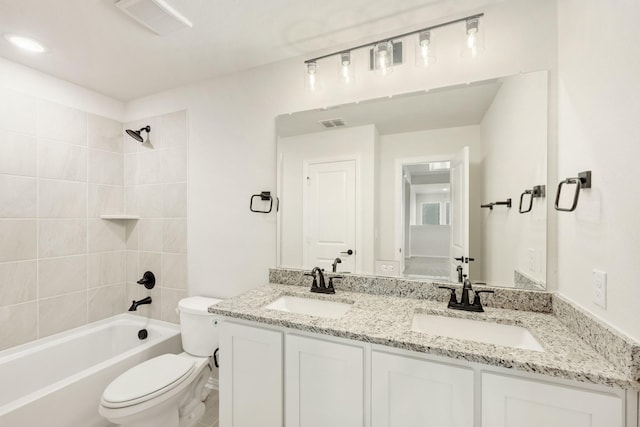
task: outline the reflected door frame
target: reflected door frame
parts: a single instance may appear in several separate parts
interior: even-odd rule
[[[355,232],[353,246],[354,254],[349,256],[354,257],[354,270],[348,272],[355,273],[361,273],[362,263],[363,246],[362,242],[363,234],[362,224],[363,212],[361,164],[361,159],[359,155],[346,155],[333,157],[306,159],[303,162],[303,171],[302,182],[304,187],[302,192],[303,196],[302,218],[302,232],[303,268],[313,268],[314,266],[308,264],[308,256],[309,249],[308,240],[309,230],[308,195],[307,178],[309,175],[309,167],[313,165],[327,164],[351,161],[355,163]]]
[[[450,153],[446,154],[437,154],[426,156],[422,156],[402,158],[395,159],[394,178],[394,203],[395,207],[394,220],[394,242],[395,246],[394,251],[395,260],[399,263],[399,275],[402,276],[405,268],[405,254],[401,251],[405,248],[404,217],[404,196],[403,167],[407,165],[449,161],[454,158],[455,153]]]

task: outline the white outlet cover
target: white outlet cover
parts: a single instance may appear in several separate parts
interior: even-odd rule
[[[606,276],[606,272],[594,269],[592,272],[593,273],[592,284],[592,296],[594,304],[603,308],[606,309],[607,280]]]

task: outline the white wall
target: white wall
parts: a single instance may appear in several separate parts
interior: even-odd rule
[[[449,257],[450,247],[451,227],[447,225],[410,225],[411,240],[411,247],[409,255],[411,257],[419,256],[430,257]]]
[[[362,126],[328,131],[283,138],[279,138],[278,149],[281,181],[279,185],[282,206],[281,229],[279,230],[281,246],[281,266],[299,268],[305,264],[303,257],[303,212],[304,161],[335,161],[343,159],[358,159],[356,183],[357,182],[356,196],[361,202],[360,215],[355,219],[362,234],[356,237],[356,250],[357,260],[356,271],[371,274],[374,269],[373,238],[375,203],[374,185],[375,179],[375,149],[377,137],[377,129],[372,125]]]
[[[360,73],[353,88],[338,88],[331,84],[336,68],[330,60],[322,65],[320,78],[325,78],[324,92],[307,94],[303,89],[302,58],[269,65],[130,102],[127,106],[126,120],[156,115],[184,108],[189,109],[190,125],[189,177],[189,293],[225,297],[232,296],[266,282],[268,275],[267,268],[275,265],[276,229],[274,214],[262,215],[250,213],[248,208],[249,196],[261,190],[275,190],[276,171],[275,140],[275,116],[284,113],[477,80],[541,69],[554,69],[556,61],[556,0],[513,0],[493,4],[485,8],[486,53],[476,61],[467,62],[459,57],[461,27],[448,27],[441,32],[438,63],[427,71],[413,66],[413,47],[407,49],[406,63],[386,78],[370,73]],[[421,22],[402,28],[389,28],[387,35],[420,28],[438,22]],[[353,57],[363,70],[366,51],[361,50]],[[371,34],[365,41],[377,39],[380,34]]]
[[[640,287],[638,283],[640,275],[640,229],[638,218],[640,199],[636,188],[638,164],[640,157],[640,127],[637,122],[640,115],[640,57],[638,48],[640,3],[634,0],[601,1],[597,0],[559,0],[559,114],[558,118],[559,178],[574,177],[578,172],[589,170],[593,171],[593,188],[582,192],[577,210],[572,213],[558,213],[558,255],[559,291],[638,340],[640,336]],[[592,303],[592,269],[600,269],[608,274],[607,309],[602,309]]]
[[[547,72],[521,74],[505,79],[481,124],[482,134],[482,202],[487,203],[512,198],[512,205],[510,209],[500,206],[492,210],[482,209],[480,215],[484,235],[481,256],[476,256],[476,262],[482,263],[486,279],[495,284],[513,284],[515,269],[542,283],[546,283],[547,205],[555,193],[534,200],[531,212],[524,214],[518,213],[520,193],[537,185],[547,185],[547,92],[541,88],[547,89]],[[529,257],[533,257],[532,266]]]
[[[395,208],[394,201],[395,165],[396,159],[415,157],[445,155],[454,155],[465,146],[470,146],[470,180],[472,187],[479,182],[479,177],[481,153],[481,135],[479,126],[466,126],[464,127],[448,128],[388,135],[381,135],[380,142],[378,204],[378,222],[377,259],[394,259],[395,254],[394,225]],[[472,257],[477,256],[481,249],[481,230],[480,217],[472,208],[480,204],[480,192],[471,190],[470,195],[470,253]],[[473,277],[482,277],[482,273],[478,266],[471,264]],[[415,216],[415,210],[409,209]]]

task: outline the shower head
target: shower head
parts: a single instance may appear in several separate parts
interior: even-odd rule
[[[144,131],[148,134],[150,133],[151,128],[148,124],[147,126],[142,128],[138,130],[126,129],[126,133],[138,142],[143,143],[144,141],[143,137],[141,136],[141,132]]]

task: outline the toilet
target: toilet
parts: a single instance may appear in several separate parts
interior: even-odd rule
[[[218,345],[217,316],[208,312],[208,307],[222,301],[217,299],[196,296],[180,300],[178,307],[180,317],[182,344],[184,352],[180,354],[165,354],[148,360],[126,371],[110,383],[103,392],[99,413],[111,423],[128,427],[193,427],[205,410],[203,400],[205,387],[211,372],[212,356]]]

